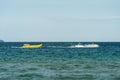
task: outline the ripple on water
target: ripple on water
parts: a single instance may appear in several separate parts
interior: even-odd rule
[[[42,74],[38,73],[27,73],[23,74],[20,74],[16,77],[23,78],[30,78],[30,79],[35,77],[38,78],[43,78],[44,76]]]
[[[85,75],[59,75],[54,79],[59,80],[94,80],[96,78],[92,75],[88,74],[83,74]]]
[[[0,72],[5,72],[9,70],[5,68],[0,68]]]

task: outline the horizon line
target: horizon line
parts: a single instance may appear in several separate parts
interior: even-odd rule
[[[3,41],[6,42],[120,42],[120,41]]]

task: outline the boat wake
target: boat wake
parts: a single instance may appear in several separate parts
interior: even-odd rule
[[[13,46],[10,48],[23,48],[21,47]]]
[[[68,48],[70,47],[64,46],[48,46],[45,48]]]

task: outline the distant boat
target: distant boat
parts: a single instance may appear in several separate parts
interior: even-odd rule
[[[95,48],[99,47],[99,45],[97,44],[92,43],[92,44],[83,45],[86,47]]]
[[[80,48],[84,47],[84,45],[83,45],[79,43],[80,44],[78,44],[73,47]]]
[[[97,44],[91,43],[93,44],[87,44],[83,45],[79,43],[80,44],[78,44],[73,47],[78,48],[96,48],[100,46]]]
[[[25,44],[21,47],[24,48],[41,48],[42,46],[42,44],[31,45],[29,44]]]

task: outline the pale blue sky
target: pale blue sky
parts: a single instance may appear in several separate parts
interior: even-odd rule
[[[120,41],[120,0],[0,0],[0,39],[2,39],[6,41]]]

